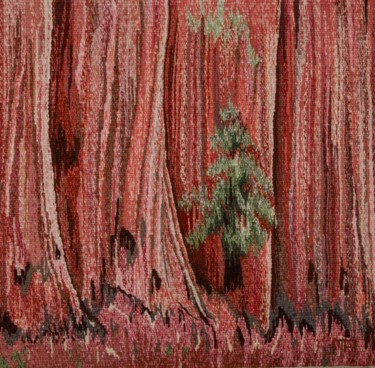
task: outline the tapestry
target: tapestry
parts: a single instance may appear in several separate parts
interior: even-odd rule
[[[335,366],[375,366],[375,0],[0,0],[0,368],[59,367],[252,367]]]

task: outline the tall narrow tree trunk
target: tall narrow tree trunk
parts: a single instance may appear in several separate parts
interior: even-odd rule
[[[278,225],[273,248],[274,278],[274,303],[285,307],[290,303],[299,312],[313,316],[318,307],[331,308],[341,317],[367,315],[371,321],[373,300],[372,294],[374,278],[374,193],[372,112],[370,76],[371,68],[367,43],[369,36],[366,15],[368,10],[362,1],[314,2],[299,1],[293,2],[281,1],[280,33],[278,50],[277,91],[274,132],[275,136],[274,181]]]
[[[1,283],[0,312],[7,315],[14,324],[34,335],[39,331],[40,324],[49,318],[52,324],[48,327],[59,326],[68,321],[68,306],[79,322],[81,314],[78,297],[67,268],[65,252],[58,221],[49,135],[50,116],[49,111],[50,63],[53,18],[51,5],[46,2],[37,1],[25,2],[3,1],[1,5],[2,59],[2,106],[0,126],[1,136],[1,174],[1,219],[0,223],[1,245],[0,261],[2,274]]]

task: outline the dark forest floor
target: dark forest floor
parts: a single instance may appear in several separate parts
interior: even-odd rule
[[[213,346],[212,334],[198,321],[172,314],[166,323],[165,319],[156,317],[153,321],[147,313],[141,313],[138,308],[129,309],[113,304],[101,311],[100,319],[107,331],[106,338],[94,337],[88,333],[84,339],[61,338],[54,340],[53,336],[45,336],[36,342],[28,342],[20,338],[12,345],[7,344],[2,335],[0,339],[0,368],[13,367],[17,368],[36,367],[112,367],[237,367],[278,366],[366,366],[375,365],[375,350],[370,346],[366,348],[362,334],[347,338],[339,324],[333,323],[330,334],[318,328],[315,333],[306,330],[302,332],[296,328],[291,334],[287,325],[281,320],[270,343],[254,329],[248,330],[243,322],[238,324],[242,333],[238,335],[238,329],[230,332],[224,323],[220,326],[217,348]]]

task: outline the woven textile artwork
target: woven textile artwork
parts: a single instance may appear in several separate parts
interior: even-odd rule
[[[213,367],[375,365],[375,4],[374,0],[0,0],[0,367]]]

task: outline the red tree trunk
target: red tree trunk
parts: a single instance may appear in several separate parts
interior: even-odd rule
[[[362,316],[362,311],[372,317],[374,270],[373,260],[374,248],[373,230],[374,212],[373,138],[372,125],[371,66],[367,43],[369,39],[366,15],[368,10],[362,1],[316,2],[298,2],[281,1],[281,8],[277,76],[277,91],[275,119],[274,183],[278,224],[273,250],[274,268],[274,289],[275,305],[280,304],[285,308],[289,301],[298,312],[307,311],[315,313],[317,306],[332,308],[341,316]]]
[[[164,312],[181,305],[193,316],[209,320],[202,298],[198,292],[179,228],[166,161],[164,117],[164,68],[169,19],[168,1],[149,4],[109,1],[90,4],[82,2],[30,3],[5,2],[1,8],[4,13],[2,29],[5,41],[2,45],[4,92],[2,99],[1,144],[1,262],[2,267],[1,308],[18,327],[35,330],[45,319],[44,309],[61,324],[66,321],[68,305],[76,319],[80,320],[81,308],[101,306],[103,286],[105,282],[135,296],[147,309]]]
[[[204,3],[204,10],[197,2],[172,2],[170,34],[167,52],[165,88],[165,104],[167,124],[167,156],[175,196],[178,201],[183,193],[192,191],[195,186],[207,185],[209,189],[212,184],[206,173],[215,158],[210,146],[210,137],[214,132],[214,128],[220,124],[219,110],[227,107],[229,98],[239,110],[252,139],[256,142],[260,152],[260,160],[268,177],[272,180],[273,120],[275,93],[275,69],[277,42],[278,9],[276,1],[267,2],[249,1],[243,4],[235,4],[227,1],[223,9],[223,24],[218,35],[208,32],[205,23],[210,16],[218,19],[220,15],[220,3],[213,1]],[[269,313],[271,282],[271,237],[269,237],[260,255],[254,255],[251,250],[248,256],[242,260],[244,280],[244,289],[235,291],[228,296],[240,311],[244,308],[263,322],[263,327],[267,327]],[[222,291],[224,287],[224,256],[219,235],[211,235],[198,251],[189,250],[190,259],[200,282]],[[179,215],[182,231],[186,235],[201,220],[194,208],[188,215],[181,209]],[[235,27],[231,21],[233,14],[238,14],[249,29],[249,40],[245,31],[235,31]],[[254,65],[254,57],[247,53],[252,46],[261,59],[260,64]],[[195,29],[189,22],[189,12],[200,25]]]
[[[0,223],[1,245],[0,261],[2,274],[0,292],[0,312],[19,327],[33,334],[38,333],[40,324],[49,315],[51,322],[59,326],[67,320],[68,304],[79,321],[81,315],[78,297],[67,268],[64,245],[58,221],[51,151],[49,139],[50,117],[49,106],[50,64],[53,19],[51,7],[38,1],[22,2],[5,1],[1,3],[2,61],[2,105],[0,126],[1,136],[1,196]]]

